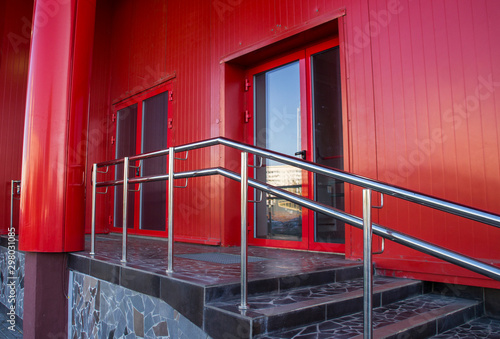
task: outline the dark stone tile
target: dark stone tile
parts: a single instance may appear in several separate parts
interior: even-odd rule
[[[431,293],[433,289],[433,284],[435,283],[431,282],[423,281],[422,284],[422,294],[424,294]]]
[[[495,318],[500,319],[500,290],[496,289],[487,288],[484,290],[485,294],[485,312],[487,316]]]
[[[412,284],[410,285],[404,286],[382,292],[381,297],[381,305],[385,305],[407,298],[420,294],[422,290],[422,286],[419,284]]]
[[[436,334],[436,322],[432,320],[432,322],[424,324],[411,328],[406,329],[396,334],[389,336],[385,337],[385,339],[396,339],[419,338],[426,338],[432,336]]]
[[[251,320],[245,317],[220,311],[210,307],[205,308],[205,314],[203,328],[205,332],[214,338],[251,338],[253,335],[251,331]]]
[[[483,317],[471,321],[465,324],[451,329],[441,334],[437,335],[431,338],[438,339],[442,339],[455,338],[460,339],[481,338],[496,339],[500,339],[500,321],[492,318]]]
[[[77,255],[69,254],[68,257],[68,267],[73,270],[77,271],[81,273],[89,275],[90,269],[90,259],[85,257],[82,257]]]
[[[235,297],[239,294],[240,288],[240,284],[229,284],[227,285],[207,287],[205,290],[205,298],[206,302],[226,300],[231,299]]]
[[[336,270],[336,282],[355,279],[360,278],[363,276],[363,270],[362,266],[355,266],[353,267],[348,267]]]
[[[250,295],[262,293],[268,293],[278,291],[279,287],[279,280],[276,278],[272,278],[270,279],[264,279],[256,281],[250,281],[248,284],[248,294]],[[239,283],[237,287],[240,287]],[[239,290],[238,293],[239,295]]]
[[[314,272],[283,277],[279,278],[279,287],[281,291],[299,287],[306,286],[316,285],[335,282],[336,276],[336,270],[327,270],[329,271]]]
[[[267,331],[274,331],[287,329],[312,323],[326,320],[326,305],[320,305],[314,307],[298,310],[293,312],[289,312],[285,314],[277,315],[269,317],[267,321]]]
[[[159,297],[196,325],[200,327],[203,325],[204,291],[203,287],[165,277],[161,277],[160,293]]]
[[[453,296],[467,299],[482,300],[483,298],[483,288],[479,287],[453,284],[443,283],[439,283],[435,282],[433,288],[433,292],[443,295],[449,296]]]
[[[120,276],[120,267],[112,264],[96,260],[92,260],[90,263],[90,275],[99,279],[109,282],[113,284],[119,284]]]
[[[462,310],[460,310],[451,314],[448,314],[442,317],[437,320],[437,333],[441,333],[446,331],[450,329],[461,325],[475,318],[475,307],[472,306]]]
[[[220,301],[232,299],[237,297],[240,295],[241,287],[240,283],[236,283],[238,284],[233,284],[217,286],[208,287],[206,288],[205,297],[206,302]],[[263,293],[270,293],[278,291],[279,281],[276,277],[271,279],[266,279],[255,281],[250,281],[248,284],[248,295],[253,295]]]
[[[160,297],[160,277],[156,275],[144,271],[140,271],[124,267],[121,267],[120,272],[120,285],[124,287],[135,291],[155,297]]]
[[[353,299],[341,301],[330,304],[327,305],[327,319],[331,319],[344,316],[350,314],[362,311],[363,309],[363,297],[359,297]]]

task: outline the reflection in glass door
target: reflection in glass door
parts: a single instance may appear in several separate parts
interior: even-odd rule
[[[255,116],[254,137],[257,146],[293,156],[302,149],[301,131],[300,72],[299,60],[291,63],[254,75]],[[271,195],[266,194],[261,202],[256,205],[256,225],[255,234],[256,238],[260,238],[297,241],[302,239],[302,208],[297,205]],[[263,167],[256,169],[256,179],[298,194],[302,194],[302,170],[273,161],[266,160]]]

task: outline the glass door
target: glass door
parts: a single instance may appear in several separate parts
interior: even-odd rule
[[[165,84],[157,88],[134,97],[115,106],[116,135],[115,158],[121,158],[132,155],[165,149],[169,146],[170,134],[168,119],[171,110],[169,96],[171,89],[171,84]],[[147,235],[166,236],[167,204],[166,196],[167,184],[164,180],[133,185],[128,193],[127,228],[130,228],[130,233]],[[129,177],[166,174],[167,169],[167,156],[162,156],[130,163]],[[114,228],[122,228],[123,186],[116,186],[114,204]],[[115,174],[116,179],[123,179],[123,165],[118,165]]]
[[[333,40],[269,62],[249,70],[248,78],[252,87],[251,96],[247,101],[254,118],[249,127],[250,142],[257,146],[300,158],[338,169],[343,169],[344,139],[340,84],[340,66],[339,49]],[[334,219],[318,213],[314,213],[300,206],[272,195],[264,194],[262,201],[251,206],[250,211],[254,210],[252,236],[251,244],[277,247],[334,251],[343,253],[345,239],[344,224]],[[344,209],[344,184],[327,177],[313,175],[299,169],[275,161],[265,160],[261,167],[255,167],[253,176],[258,180],[317,201],[339,209]],[[252,159],[254,164],[260,164],[260,159]]]
[[[257,146],[293,156],[304,148],[301,133],[300,65],[298,61],[293,61],[287,64],[265,71],[254,76],[256,114],[255,119],[255,142]],[[302,241],[302,207],[271,195],[266,194],[256,208],[256,238],[295,241]],[[256,170],[256,179],[297,194],[302,194],[303,179],[302,170],[274,161],[266,160],[262,167]]]
[[[309,93],[311,100],[310,108],[312,125],[311,138],[311,144],[313,151],[311,155],[311,160],[318,164],[337,169],[344,170],[344,132],[341,97],[341,85],[339,47],[328,44],[313,47],[307,50],[308,70],[310,84]],[[312,213],[311,244],[312,249],[326,249],[341,252],[345,252],[345,224],[338,220],[320,213]],[[320,175],[313,175],[313,193],[315,201],[341,210],[345,210],[345,197],[344,182]]]

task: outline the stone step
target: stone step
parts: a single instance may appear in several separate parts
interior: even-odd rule
[[[246,312],[238,310],[239,299],[234,299],[209,303],[205,308],[205,332],[214,337],[221,337],[221,333],[238,333],[237,338],[249,338],[276,331],[283,331],[304,325],[327,320],[361,311],[363,304],[363,282],[361,277],[357,279],[307,287],[302,287],[266,294],[257,294],[249,297],[249,308]],[[419,281],[381,277],[374,277],[374,306],[386,305],[396,301],[423,293],[423,284]]]
[[[432,337],[432,339],[444,339],[451,338],[462,339],[481,338],[500,339],[500,320],[489,317],[480,317],[472,320],[459,326],[453,328],[445,332]]]
[[[266,293],[272,293],[305,287],[325,284],[333,282],[340,282],[359,278],[363,277],[362,264],[352,264],[335,268],[312,272],[284,276],[280,276],[273,278],[252,280],[250,276],[248,284],[248,296]],[[235,283],[231,284],[223,284],[206,287],[205,292],[205,303],[211,303],[217,301],[233,300],[240,297],[240,283]]]
[[[482,314],[482,303],[478,301],[444,296],[433,294],[425,294],[375,308],[373,312],[373,338],[428,338],[440,334],[474,319]],[[363,315],[361,311],[353,314],[284,331],[277,331],[260,336],[261,339],[302,338],[334,338],[339,339],[348,338],[363,339]]]

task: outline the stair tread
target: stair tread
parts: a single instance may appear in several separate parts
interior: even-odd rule
[[[417,326],[426,322],[431,321],[450,313],[475,306],[480,302],[471,300],[463,299],[432,294],[426,294],[403,300],[373,309],[373,315],[374,337],[385,337],[391,334],[405,329],[409,326]],[[275,339],[290,338],[362,338],[363,328],[363,312],[358,312],[353,314],[304,326],[294,329],[282,331],[276,331],[259,338]]]
[[[493,339],[500,339],[500,320],[490,318],[486,317],[480,317],[482,318],[475,319],[462,325],[456,327],[438,335],[431,337],[433,339],[443,339],[452,337],[458,339],[464,338],[465,339],[479,338],[484,339],[484,338]]]
[[[362,296],[363,290],[363,278],[309,287],[303,287],[285,291],[251,296],[248,297],[248,302],[250,309],[246,316],[255,317],[261,315],[266,316],[270,316],[296,310],[302,308],[314,306]],[[420,283],[419,281],[404,279],[398,279],[387,277],[374,277],[374,293],[385,291],[396,288]],[[221,301],[210,303],[206,306],[222,309],[231,312],[239,314],[239,308],[240,298],[226,301]]]

